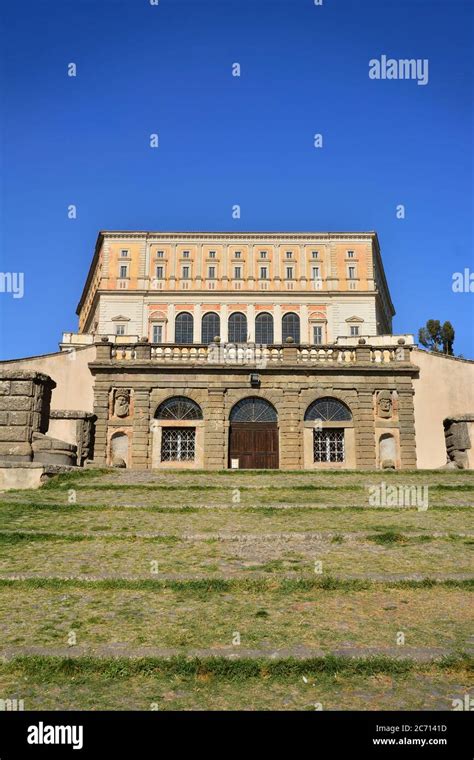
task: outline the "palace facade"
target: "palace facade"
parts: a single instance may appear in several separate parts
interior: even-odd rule
[[[412,377],[417,373],[410,361],[410,349],[402,337],[400,346],[391,335],[393,309],[375,233],[172,233],[111,231],[100,233],[91,266],[78,308],[79,336],[64,336],[63,348],[81,344],[81,336],[102,336],[95,361],[89,366],[94,377],[95,461],[99,464],[123,463],[136,467],[252,468],[411,467],[416,466]]]
[[[78,309],[79,332],[63,334],[59,353],[1,363],[0,457],[15,461],[137,468],[274,469],[406,469],[448,466],[472,467],[474,363],[430,354],[415,347],[412,335],[392,335],[393,306],[384,271],[376,232],[349,233],[204,233],[104,231],[99,234]]]

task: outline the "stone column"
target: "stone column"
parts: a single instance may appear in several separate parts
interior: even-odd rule
[[[193,315],[194,321],[193,342],[198,344],[202,342],[202,304],[197,302],[194,306],[194,313]]]
[[[131,445],[131,467],[142,470],[149,468],[150,417],[150,390],[147,388],[134,390],[133,435]]]
[[[228,254],[229,256],[228,248],[229,248],[227,244],[222,246],[222,261],[221,280],[224,288],[227,288],[228,282]]]
[[[195,278],[198,289],[201,286],[202,274],[203,245],[196,244],[196,267]]]
[[[300,343],[305,344],[310,343],[309,319],[308,304],[302,304],[300,310]]]
[[[290,389],[283,391],[283,400],[279,410],[279,445],[280,449],[279,462],[280,469],[284,470],[299,469],[303,469],[302,443],[303,445],[303,424],[301,418],[299,406],[299,398],[297,390]]]
[[[247,273],[248,289],[254,289],[255,273],[254,248],[254,244],[248,244],[248,268]]]
[[[300,260],[300,270],[299,277],[300,281],[306,281],[307,277],[307,258],[306,248],[304,245],[300,245],[299,248],[300,256],[299,254]]]
[[[228,341],[228,308],[227,304],[222,303],[220,311],[220,335],[222,345]]]
[[[168,311],[167,315],[168,317],[167,328],[167,332],[166,343],[175,343],[175,304],[173,303],[168,305]]]
[[[207,410],[205,415],[204,448],[204,467],[211,469],[227,469],[227,449],[225,417],[225,390],[210,388],[208,392]]]
[[[415,426],[413,397],[414,393],[412,387],[402,389],[398,388],[398,407],[400,438],[400,456],[402,469],[416,469],[417,462],[416,457],[416,449]],[[411,377],[409,380],[411,387]]]
[[[280,304],[275,304],[273,312],[274,322],[274,343],[278,345],[282,343],[282,308]]]
[[[280,253],[280,245],[278,244],[274,246],[274,280],[279,283],[281,276]],[[278,287],[279,290],[279,284]]]
[[[96,418],[94,442],[94,465],[99,466],[104,466],[107,462],[107,438],[109,407],[109,388],[100,384],[96,377],[94,389],[94,414]]]
[[[177,259],[177,244],[173,244],[171,247],[170,278],[169,276],[170,284],[170,289],[176,289],[176,281]]]
[[[247,309],[247,329],[249,342],[255,342],[255,304],[248,304]]]
[[[372,390],[363,390],[358,392],[357,403],[357,409],[354,409],[355,438],[356,452],[356,464],[358,468],[365,469],[375,469],[376,463],[375,426],[373,400],[373,394]]]

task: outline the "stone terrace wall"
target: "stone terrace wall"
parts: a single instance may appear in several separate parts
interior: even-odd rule
[[[0,369],[0,458],[7,458],[11,461],[32,461],[32,441],[34,433],[45,433],[48,427],[49,411],[52,389],[56,386],[50,377],[39,372],[24,370],[6,370]]]

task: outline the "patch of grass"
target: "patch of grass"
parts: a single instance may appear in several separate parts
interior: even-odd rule
[[[333,536],[331,540],[331,543],[342,544],[344,541],[344,536],[341,534],[337,534]]]
[[[430,490],[441,491],[449,491],[447,492],[455,491],[459,491],[470,492],[474,491],[474,484],[459,484],[455,485],[447,484],[434,484],[436,485],[430,486]]]
[[[373,542],[381,545],[385,545],[402,544],[407,543],[407,538],[404,534],[393,531],[387,531],[383,533],[370,534],[365,537],[369,540]]]
[[[72,542],[97,541],[98,537],[94,535],[66,533],[26,532],[18,531],[0,531],[0,545],[10,545],[19,543],[23,543],[51,541]],[[180,536],[170,535],[162,535],[158,536],[139,536],[140,541],[168,544],[175,544],[181,541]],[[138,538],[133,534],[121,534],[123,535],[104,536],[100,536],[100,540],[112,543],[115,541],[130,541],[135,542]]]
[[[54,490],[69,487],[82,485],[86,480],[86,482],[103,474],[107,474],[111,471],[105,468],[91,469],[87,468],[79,471],[74,471],[65,473],[61,473],[51,478],[42,486],[42,490]],[[84,487],[89,487],[91,486],[84,485]]]
[[[93,674],[112,680],[127,678],[138,675],[159,675],[192,677],[207,676],[234,681],[264,678],[270,678],[278,680],[304,676],[351,674],[370,676],[377,674],[400,675],[416,672],[422,672],[436,668],[441,670],[462,671],[473,666],[473,658],[464,653],[450,657],[425,663],[383,656],[373,656],[365,658],[349,658],[331,655],[323,657],[302,659],[286,658],[270,660],[262,658],[229,659],[224,657],[194,658],[179,656],[168,658],[104,658],[82,657],[72,658],[48,656],[20,656],[0,666],[0,672],[15,673],[47,683],[62,677],[71,678]]]
[[[467,591],[474,590],[474,579],[453,580],[440,580],[433,578],[425,578],[420,580],[382,581],[347,579],[325,576],[321,578],[258,578],[254,579],[242,578],[220,578],[176,580],[142,579],[137,580],[123,579],[98,579],[90,580],[71,578],[9,578],[0,578],[0,587],[14,587],[26,589],[35,589],[40,588],[62,590],[77,588],[91,588],[107,590],[144,590],[157,591],[166,589],[183,592],[193,595],[239,591],[247,591],[254,592],[267,591],[287,593],[313,589],[347,591],[360,591],[375,588],[387,589],[394,588],[418,589],[438,587],[443,588],[455,588]]]

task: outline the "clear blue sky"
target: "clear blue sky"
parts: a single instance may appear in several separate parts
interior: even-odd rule
[[[25,272],[25,293],[22,300],[0,293],[2,359],[55,351],[62,332],[77,329],[75,312],[99,229],[256,230],[377,230],[396,311],[395,332],[415,332],[428,318],[451,319],[456,329],[455,352],[473,357],[473,293],[452,293],[452,273],[468,267],[473,272],[472,73],[472,1],[448,0],[324,0],[322,8],[309,0],[161,0],[156,8],[146,0],[25,0],[3,4],[1,57],[2,119],[1,272]],[[384,54],[394,58],[429,59],[429,83],[420,87],[415,81],[369,80],[368,61]],[[149,148],[149,134],[159,133],[160,149]],[[313,134],[323,133],[324,148],[313,148]],[[241,204],[242,219],[232,220],[231,205]],[[67,219],[68,204],[77,205],[78,219]],[[396,204],[406,205],[406,219],[396,219]],[[232,62],[241,63],[241,78],[231,77]],[[77,78],[66,76],[69,62],[77,63]]]

